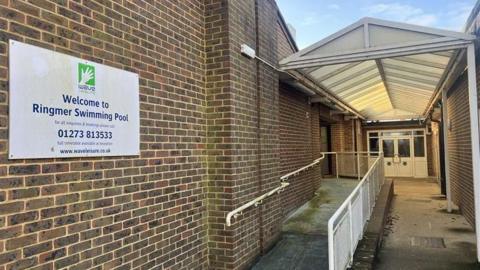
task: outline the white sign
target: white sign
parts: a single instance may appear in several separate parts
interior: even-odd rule
[[[103,156],[139,155],[139,80],[137,74],[95,63],[34,46],[10,40],[9,70],[10,74],[9,139],[9,159],[32,158]]]

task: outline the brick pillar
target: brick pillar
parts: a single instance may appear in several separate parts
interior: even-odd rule
[[[311,111],[310,115],[311,121],[311,126],[312,148],[312,161],[320,157],[321,148],[320,127],[320,114],[318,104],[313,104],[311,107]],[[320,186],[320,181],[322,166],[321,164],[313,169],[312,177],[313,183],[313,190],[316,191]],[[325,157],[326,160],[329,157]]]
[[[275,188],[279,185],[279,170],[280,162],[279,145],[280,141],[279,132],[279,83],[278,72],[262,63],[257,62],[257,84],[258,106],[257,110],[260,116],[259,127],[259,172],[259,188],[263,193]],[[277,31],[276,27],[278,18],[276,3],[272,0],[256,0],[257,38],[257,54],[263,59],[276,65],[278,61],[277,50]],[[280,207],[281,203],[280,199],[282,195],[271,198],[262,205],[260,219],[261,230],[260,237],[262,252],[267,251],[280,235],[282,213]]]
[[[231,233],[227,233],[224,220],[226,208],[231,206],[233,183],[233,152],[230,143],[232,139],[232,120],[230,120],[230,105],[233,95],[230,90],[229,74],[228,20],[228,9],[227,2],[222,0],[206,1],[205,9],[206,47],[206,92],[207,144],[206,148],[208,169],[208,180],[206,185],[208,221],[208,243],[209,265],[213,269],[231,266],[232,244]]]
[[[277,9],[273,1],[258,1],[258,8],[253,0],[237,1],[213,0],[206,5],[206,51],[207,73],[206,83],[207,99],[207,128],[208,180],[207,184],[208,202],[208,214],[209,260],[211,269],[244,269],[278,236],[280,219],[279,199],[278,195],[266,200],[261,207],[248,209],[237,219],[231,227],[226,227],[225,218],[228,212],[251,200],[279,184],[278,168],[279,164],[278,149],[278,74],[269,67],[241,55],[240,50],[241,43],[257,49],[257,54],[271,63],[277,63],[275,32],[276,15]],[[257,39],[257,24],[259,35]]]

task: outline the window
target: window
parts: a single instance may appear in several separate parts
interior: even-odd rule
[[[383,149],[384,157],[393,157],[394,155],[394,141],[389,139],[385,140],[384,139],[382,145]]]
[[[417,131],[413,131],[413,135],[424,135],[424,131],[422,130],[415,130]]]
[[[382,136],[406,136],[411,135],[411,131],[394,131],[390,132],[382,132]]]
[[[398,153],[399,157],[410,157],[410,139],[398,139]]]
[[[425,156],[424,137],[414,137],[414,153],[415,157],[425,157]]]
[[[369,141],[369,151],[372,152],[379,152],[379,138],[370,138]],[[372,156],[376,156],[379,154],[375,153],[371,153]]]

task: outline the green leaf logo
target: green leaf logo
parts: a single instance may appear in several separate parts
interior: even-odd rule
[[[81,63],[78,63],[78,84],[81,85],[91,86],[95,87],[95,67],[92,65],[85,64]]]

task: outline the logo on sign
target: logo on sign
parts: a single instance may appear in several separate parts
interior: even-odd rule
[[[81,63],[78,63],[78,87],[80,91],[90,93],[94,93],[95,91],[95,67],[92,65],[85,64]]]

